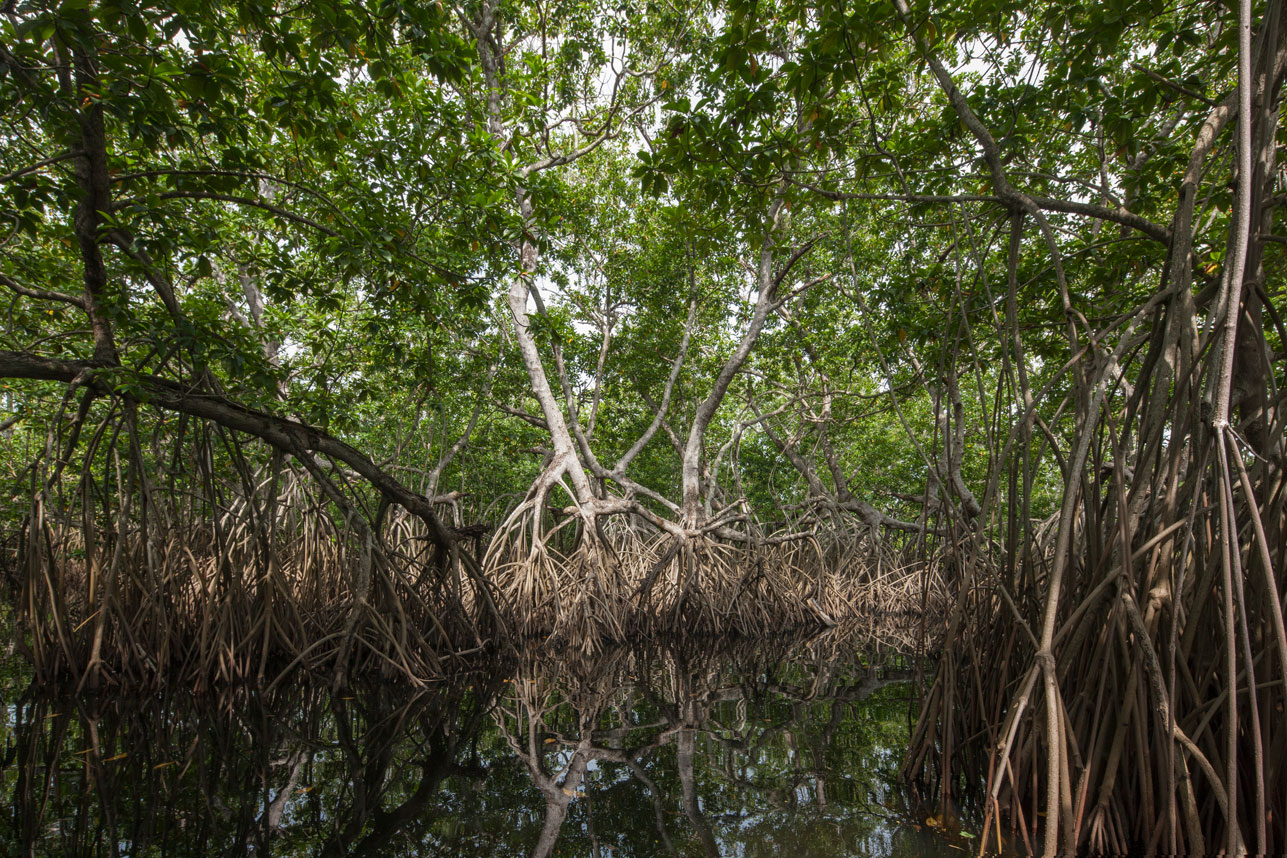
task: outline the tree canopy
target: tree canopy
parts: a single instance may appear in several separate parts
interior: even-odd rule
[[[201,523],[212,544],[241,546],[213,569],[268,557],[294,525],[323,519],[360,568],[350,618],[372,609],[373,547],[403,515],[438,577],[388,586],[381,599],[486,614],[521,631],[623,635],[621,622],[588,619],[672,593],[674,623],[718,624],[742,611],[684,601],[759,550],[794,552],[778,578],[729,577],[729,606],[758,586],[768,608],[831,621],[823,572],[810,583],[799,558],[815,550],[821,568],[879,556],[925,573],[946,614],[947,656],[921,717],[911,770],[934,770],[950,785],[960,736],[987,734],[1002,758],[1030,747],[1030,763],[985,772],[1014,819],[1040,776],[1045,849],[1169,842],[1201,851],[1203,832],[1177,820],[1202,808],[1228,849],[1282,847],[1282,820],[1264,810],[1284,794],[1287,766],[1249,753],[1280,744],[1287,643],[1282,621],[1287,423],[1279,105],[1287,56],[1279,3],[1098,2],[702,0],[234,3],[17,0],[0,15],[0,282],[9,295],[0,348],[6,522],[16,535],[8,568],[36,629],[73,661],[101,662],[106,623],[128,601],[97,576],[127,567],[123,545],[158,528]],[[1099,731],[1104,682],[1129,697],[1138,731]],[[996,703],[969,703],[963,677],[1005,652],[1011,665],[988,684]],[[1153,783],[1116,784],[1125,742],[1159,762]],[[1101,686],[1072,689],[1068,671],[1100,664]],[[243,635],[288,636],[269,608]],[[1200,770],[1215,799],[1195,798],[1189,781]],[[40,579],[36,557],[75,574]],[[1203,706],[1217,694],[1227,702],[1214,725]]]

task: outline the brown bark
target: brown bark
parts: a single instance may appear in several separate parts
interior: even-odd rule
[[[346,464],[372,485],[388,501],[402,506],[425,522],[431,539],[439,549],[449,549],[457,538],[443,525],[433,510],[433,500],[410,490],[353,447],[315,427],[246,407],[223,397],[171,380],[98,365],[90,361],[48,358],[21,352],[0,350],[0,377],[34,379],[76,384],[99,395],[118,395],[130,400],[212,421],[226,428],[257,437],[283,452],[296,456],[314,452]]]

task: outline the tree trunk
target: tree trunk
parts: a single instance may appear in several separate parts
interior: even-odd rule
[[[778,195],[773,200],[768,209],[769,226],[761,244],[757,278],[758,296],[752,317],[740,342],[719,373],[709,394],[696,410],[684,449],[681,470],[682,487],[681,522],[685,530],[696,531],[702,527],[706,519],[701,490],[701,463],[704,450],[705,433],[718,410],[732,381],[748,357],[773,306],[780,274],[776,278],[773,269],[773,252],[777,235],[786,225],[788,218],[784,196]]]

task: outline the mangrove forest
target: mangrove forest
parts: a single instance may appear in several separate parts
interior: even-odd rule
[[[1287,257],[1287,168],[1277,162],[1287,39],[1282,0],[162,0],[7,0],[0,11],[0,673],[1,850],[18,855],[671,855],[1280,854],[1287,850]]]

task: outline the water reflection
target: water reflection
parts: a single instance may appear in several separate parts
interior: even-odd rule
[[[717,652],[675,646],[613,651],[598,658],[567,660],[547,651],[414,694],[375,684],[337,695],[309,686],[230,698],[215,706],[190,700],[53,700],[31,695],[5,709],[0,777],[12,809],[0,835],[0,852],[24,856],[263,855],[621,856],[923,855],[961,847],[914,823],[921,819],[894,784],[907,729],[907,660],[874,640],[855,647],[830,637],[805,643],[726,647]]]

